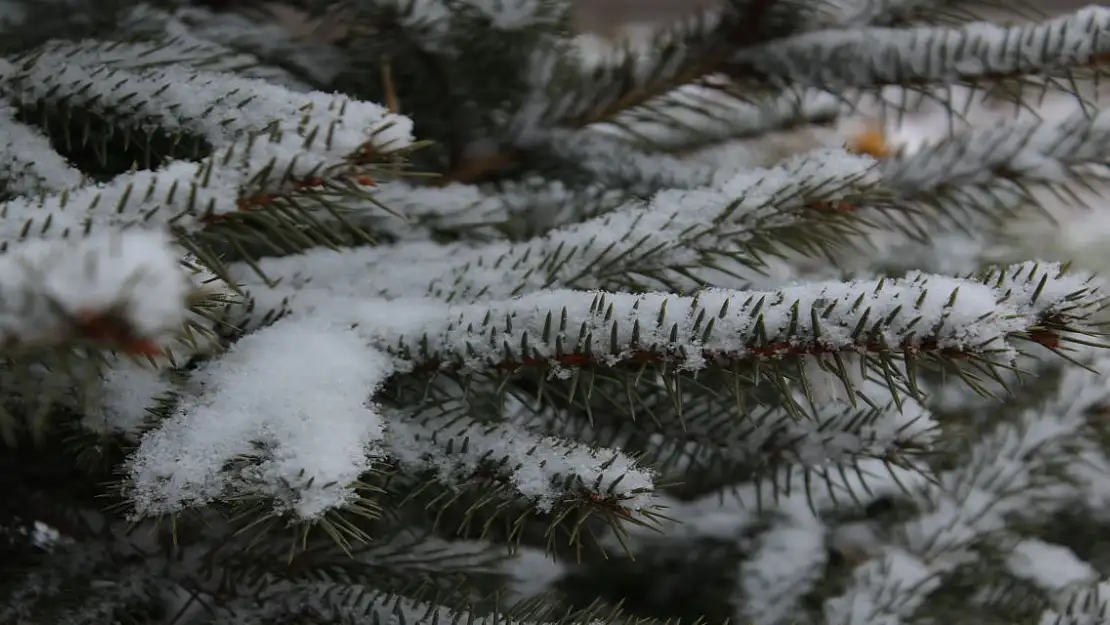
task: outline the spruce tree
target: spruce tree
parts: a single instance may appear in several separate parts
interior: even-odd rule
[[[0,623],[253,625],[359,623],[719,623],[857,625],[910,623],[1088,625],[1110,622],[1110,429],[1110,354],[1102,350],[1101,237],[1110,151],[1110,116],[1096,100],[1110,50],[1110,9],[1091,7],[1052,17],[1010,1],[993,5],[956,0],[721,0],[651,20],[643,42],[620,37],[604,6],[572,0],[290,0],[282,4],[164,0],[10,0],[0,4]],[[590,53],[575,27],[609,36]]]

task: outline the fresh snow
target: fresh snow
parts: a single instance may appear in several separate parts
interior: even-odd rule
[[[153,514],[179,511],[187,506],[208,503],[222,496],[274,496],[279,506],[303,518],[315,518],[351,499],[353,483],[372,466],[384,434],[382,416],[370,400],[393,371],[390,359],[362,345],[350,331],[309,320],[287,320],[243,338],[221,357],[208,363],[192,376],[192,388],[166,422],[143,437],[130,465],[137,514]],[[230,472],[224,468],[229,462],[239,466]]]

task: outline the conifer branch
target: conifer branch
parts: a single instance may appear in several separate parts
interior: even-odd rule
[[[667,34],[670,40],[660,39],[646,59],[628,53],[618,64],[585,71],[566,58],[569,51],[558,47],[549,49],[536,60],[529,72],[537,90],[532,99],[524,105],[510,126],[510,138],[496,150],[473,159],[466,159],[436,182],[441,185],[474,182],[513,164],[518,158],[517,149],[557,128],[578,129],[615,119],[619,115],[718,72],[737,49],[763,42],[783,33],[811,28],[821,19],[809,13],[813,8],[791,0],[728,0],[721,16],[702,16],[692,27]],[[564,95],[556,99],[557,107],[550,109],[552,89],[560,89],[565,82],[578,98],[572,100]]]
[[[809,32],[739,51],[728,68],[731,75],[756,78],[759,82],[826,88],[838,92],[851,88],[874,89],[887,85],[911,86],[944,83],[979,83],[1029,75],[1073,70],[1082,67],[1096,68],[1110,49],[1106,36],[1110,27],[1110,9],[1091,7],[1073,14],[1033,24],[1002,26],[985,23],[975,23],[955,28],[920,27],[909,29],[866,28]]]
[[[600,449],[564,439],[538,435],[505,422],[482,424],[463,416],[453,415],[430,416],[395,414],[389,417],[388,433],[384,445],[392,461],[408,472],[431,473],[438,483],[478,489],[482,502],[468,505],[466,514],[469,518],[482,507],[520,508],[524,502],[529,513],[544,515],[556,520],[576,518],[579,513],[612,516],[614,522],[651,523],[656,506],[653,497],[655,487],[654,472],[618,449]],[[578,543],[576,524],[581,522],[580,518],[570,524],[571,541]],[[489,490],[490,484],[506,491],[495,498]]]
[[[516,244],[412,246],[384,246],[343,250],[350,264],[333,263],[334,252],[322,251],[259,261],[258,269],[268,280],[294,280],[308,266],[323,264],[314,274],[313,288],[328,288],[370,297],[436,296],[453,301],[500,299],[545,288],[615,289],[635,280],[649,288],[693,289],[703,285],[696,272],[736,264],[758,265],[761,254],[774,254],[786,230],[797,235],[793,245],[821,249],[844,243],[851,228],[851,210],[840,210],[841,202],[867,196],[877,180],[872,159],[835,150],[822,150],[796,157],[770,170],[722,173],[722,180],[707,188],[663,191],[648,204],[629,202],[596,218],[556,230],[532,240]],[[232,267],[229,273],[249,291],[260,283],[254,267]],[[371,267],[382,278],[368,283],[361,277]],[[358,274],[334,273],[342,267],[359,267]]]
[[[709,291],[690,298],[659,294],[635,295],[558,291],[537,294],[498,304],[459,306],[442,315],[431,316],[432,307],[400,328],[382,320],[363,320],[375,345],[397,355],[400,368],[485,370],[538,366],[550,367],[613,366],[623,363],[670,362],[680,369],[698,369],[738,359],[764,359],[843,352],[864,353],[900,353],[906,357],[973,358],[1004,365],[1016,358],[1021,340],[1058,348],[1070,333],[1078,332],[1101,305],[1101,297],[1087,277],[1065,275],[1059,266],[1026,263],[958,281],[915,273],[902,279],[813,285],[766,292]],[[435,319],[450,319],[442,328],[425,327]]]

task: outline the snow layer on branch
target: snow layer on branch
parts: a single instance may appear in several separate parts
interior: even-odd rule
[[[880,459],[863,459],[854,465],[850,471],[830,471],[821,476],[821,488],[814,487],[811,475],[792,467],[767,478],[777,484],[779,497],[768,496],[766,484],[761,488],[752,483],[732,485],[688,502],[659,497],[660,504],[665,507],[667,517],[675,520],[662,526],[668,538],[677,540],[698,539],[734,540],[758,525],[763,518],[762,513],[780,510],[793,515],[804,509],[836,515],[847,499],[864,506],[880,499],[901,496],[909,489],[925,488],[930,477],[918,468],[905,468]],[[629,545],[634,549],[642,549],[658,536],[656,529],[631,527],[627,529],[633,536],[648,537],[648,541],[636,540]],[[855,536],[827,536],[829,547],[838,547],[837,542],[846,543],[853,548],[874,546],[861,544]]]
[[[848,467],[868,458],[894,460],[907,468],[923,464],[914,456],[922,450],[931,449],[939,430],[932,413],[919,402],[906,397],[899,404],[891,401],[889,385],[859,375],[861,362],[853,353],[841,357],[847,370],[848,383],[823,370],[818,374],[830,377],[842,397],[822,396],[811,389],[818,384],[810,370],[819,368],[819,358],[809,358],[803,366],[810,398],[800,391],[793,394],[794,409],[773,405],[737,411],[729,399],[708,404],[704,413],[716,415],[702,425],[694,414],[686,417],[684,427],[687,436],[692,442],[683,443],[660,437],[656,457],[667,457],[666,470],[680,474],[691,465],[707,467],[736,464],[740,466],[760,466],[764,475],[779,472],[808,472],[815,476]],[[845,386],[850,387],[858,406],[850,405]],[[582,437],[582,433],[572,430],[567,435]]]
[[[546,147],[559,157],[589,170],[596,181],[615,187],[627,187],[630,195],[642,195],[649,194],[660,188],[693,188],[706,186],[713,181],[714,169],[703,163],[673,156],[664,152],[648,152],[622,138],[590,129],[582,130],[552,130],[545,137]]]
[[[136,435],[151,417],[150,411],[159,398],[171,398],[175,387],[162,370],[147,363],[121,359],[103,368],[102,379],[96,394],[98,405],[86,408],[86,414],[81,424],[94,432]]]
[[[659,27],[669,27],[705,12],[718,12],[724,4],[719,0],[570,0],[570,13],[573,25],[579,32],[611,35],[620,29],[635,24],[649,24]]]
[[[180,329],[187,316],[186,297],[192,287],[180,263],[181,253],[165,233],[153,231],[101,232],[72,242],[28,241],[14,245],[0,259],[0,289],[3,293],[0,309],[0,337],[4,342],[62,344],[86,334],[89,338],[129,340],[161,340]]]
[[[269,132],[243,137],[221,147],[211,156],[198,162],[176,161],[156,170],[143,170],[117,176],[107,183],[87,186],[40,200],[23,197],[0,204],[5,218],[0,224],[0,240],[19,240],[27,232],[64,237],[73,233],[105,226],[120,227],[139,224],[145,227],[168,225],[185,230],[203,227],[202,218],[240,211],[242,198],[281,191],[297,181],[330,173],[347,165],[351,157],[369,145],[384,152],[405,147],[411,142],[411,120],[391,114],[376,104],[329,97],[326,110],[305,109],[301,119],[294,117],[271,126]]]
[[[337,124],[366,133],[370,127],[381,129],[386,121],[400,125],[387,137],[376,137],[376,143],[384,146],[389,138],[407,141],[412,127],[405,118],[392,115],[379,105],[351,100],[345,96],[315,92],[300,93],[262,80],[241,77],[228,73],[197,70],[182,65],[151,62],[153,66],[121,68],[121,58],[134,62],[161,51],[165,44],[127,44],[84,41],[52,43],[25,57],[13,59],[18,69],[3,76],[0,89],[17,103],[41,103],[67,106],[100,114],[119,123],[129,123],[135,128],[201,136],[213,145],[222,146],[248,132],[263,132],[277,126],[290,131],[300,127],[327,133]]]
[[[529,83],[529,94],[508,124],[509,133],[520,146],[543,141],[547,132],[556,127],[564,127],[569,120],[579,120],[579,127],[595,120],[596,112],[610,109],[628,94],[639,90],[656,91],[655,86],[666,84],[677,86],[691,81],[683,75],[701,61],[706,49],[701,43],[708,42],[718,35],[714,31],[720,16],[718,12],[693,21],[673,33],[692,45],[661,44],[657,36],[651,39],[653,45],[615,50],[606,46],[577,45],[585,42],[572,43],[547,41],[535,48],[523,73]],[[780,11],[784,3],[772,3],[769,11],[796,24],[799,18],[795,3]],[[582,8],[603,5],[607,0],[580,3]],[[569,76],[575,77],[573,90],[562,87]],[[634,6],[623,0],[617,0],[623,4]]]
[[[929,449],[934,441],[938,425],[932,414],[918,402],[906,400],[901,407],[889,401],[889,386],[872,380],[851,381],[853,391],[881,408],[852,408],[844,397],[832,398],[811,392],[814,405],[813,414],[800,417],[796,412],[781,408],[769,411],[767,415],[751,414],[737,423],[738,440],[729,442],[728,452],[758,458],[772,448],[789,462],[801,467],[837,466],[848,464],[863,457],[878,458],[898,457],[904,449]],[[859,371],[861,366],[850,355],[845,358],[849,376]],[[844,396],[844,382],[826,370],[824,373]],[[807,373],[807,386],[812,388],[816,382],[814,373]],[[809,359],[805,366],[810,370],[816,368],[817,359]],[[798,405],[805,405],[805,397],[797,397]]]
[[[592,215],[603,214],[628,204],[625,190],[609,188],[601,184],[592,184],[583,188],[565,184],[561,181],[529,176],[519,181],[504,181],[494,189],[456,183],[441,187],[412,185],[402,181],[385,181],[372,188],[372,202],[362,197],[337,197],[335,203],[346,211],[348,218],[365,225],[368,231],[388,234],[402,241],[431,241],[444,230],[457,231],[470,241],[486,241],[504,237],[504,226],[526,217],[528,231],[549,229]],[[321,213],[317,218],[328,219],[329,215]],[[389,210],[383,215],[382,205]]]
[[[484,424],[452,416],[439,419],[396,414],[390,416],[385,447],[393,459],[414,471],[433,470],[445,481],[462,483],[484,467],[500,476],[539,510],[550,511],[559,501],[597,494],[604,498],[613,497],[622,508],[638,510],[651,503],[654,484],[652,471],[637,466],[631,458],[619,450],[594,448],[571,440],[538,435],[506,423]]]
[[[15,110],[6,99],[0,98],[0,183],[3,190],[16,195],[31,195],[46,191],[57,191],[78,186],[83,180],[83,175],[66,161],[51,145],[49,139],[38,130],[15,119]]]
[[[644,141],[657,149],[664,150],[687,147],[693,141],[718,142],[749,137],[764,138],[769,129],[784,129],[808,121],[836,116],[843,102],[835,96],[826,92],[808,89],[799,92],[790,90],[768,97],[746,100],[717,88],[692,85],[682,87],[665,96],[619,115],[613,123],[599,125],[607,130]]]
[[[1006,566],[1014,576],[1032,581],[1040,588],[1051,595],[1055,595],[1072,587],[1097,582],[1097,571],[1088,564],[1080,560],[1070,548],[1052,544],[1036,538],[1028,538],[1016,544],[1006,558]]]
[[[906,195],[919,195],[948,186],[963,188],[989,183],[1004,184],[1013,178],[1026,183],[1065,183],[1075,180],[1077,166],[1105,163],[1110,155],[1110,111],[1102,110],[1095,113],[1080,111],[1058,120],[1040,122],[1028,121],[998,123],[991,127],[961,133],[953,137],[925,144],[908,155],[882,162],[883,182],[896,192]]]
[[[905,15],[910,15],[915,11],[935,7],[938,3],[934,0],[835,0],[834,4],[835,21],[838,26],[845,27],[855,27],[872,24],[885,24],[898,17]]]
[[[332,290],[337,295],[366,297],[437,296],[461,299],[498,299],[548,288],[602,288],[617,278],[698,264],[704,253],[733,249],[771,229],[796,224],[808,214],[807,206],[814,201],[832,201],[875,184],[874,160],[837,150],[823,150],[797,157],[773,169],[733,172],[714,187],[668,190],[658,194],[647,204],[634,202],[596,218],[576,223],[523,243],[500,241],[476,247],[469,244],[442,245],[405,243],[399,246],[362,247],[338,251],[318,249],[297,255],[262,260],[259,265],[268,277],[299,285],[311,278],[313,287]],[[249,287],[259,282],[253,268],[244,265],[232,270],[234,277]],[[680,283],[686,279],[676,271],[667,275]]]
[[[434,602],[417,601],[398,594],[367,591],[367,586],[339,582],[299,581],[298,583],[278,582],[268,585],[264,592],[248,599],[241,598],[233,604],[236,611],[224,617],[215,617],[211,625],[261,625],[301,618],[307,613],[327,623],[345,623],[360,622],[396,625],[407,624],[478,625],[559,625],[566,622],[561,618],[547,621],[525,620],[501,610],[481,613],[450,609]],[[598,618],[579,622],[583,625],[605,625],[613,619]]]
[[[309,320],[284,320],[240,340],[221,358],[211,361],[191,376],[195,391],[183,397],[171,418],[144,436],[130,463],[129,470],[137,514],[170,513],[232,495],[268,496],[276,499],[280,511],[291,511],[301,518],[314,518],[352,498],[351,484],[369,469],[383,434],[383,422],[369,399],[393,372],[389,358],[363,346],[350,331]]]
[[[882,555],[868,561],[853,571],[849,586],[849,591],[825,603],[825,622],[829,625],[901,625],[922,605],[929,593],[941,584],[926,564],[912,554],[897,548],[888,548]]]
[[[904,84],[926,82],[947,83],[1043,72],[1089,62],[1097,55],[1110,51],[1110,8],[1089,7],[1070,15],[1035,24],[1004,26],[988,23],[971,23],[960,28],[922,27],[907,29],[868,28],[811,32],[744,50],[734,57],[739,65],[785,84],[843,88],[848,87],[871,88],[887,84]]]
[[[1101,297],[1085,274],[1063,274],[1061,265],[1026,263],[988,273],[981,281],[912,273],[901,279],[810,284],[763,292],[709,290],[689,298],[666,293],[632,294],[553,290],[488,304],[449,305],[432,299],[388,300],[351,298],[322,290],[254,289],[250,293],[262,311],[286,307],[296,315],[316,315],[358,325],[357,331],[372,345],[397,355],[397,367],[439,366],[477,369],[505,366],[508,361],[558,364],[569,353],[613,364],[647,353],[652,358],[676,360],[688,369],[699,369],[715,358],[737,359],[876,349],[961,350],[998,362],[1011,362],[1018,352],[1012,338],[1040,325],[1047,314],[1061,314],[1081,322],[1101,305]]]
[[[559,16],[557,12],[552,10],[552,6],[542,0],[462,0],[464,4],[478,11],[490,20],[490,24],[495,28],[503,30],[514,30],[555,23]]]

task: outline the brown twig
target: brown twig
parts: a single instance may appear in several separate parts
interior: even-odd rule
[[[241,198],[237,201],[237,207],[239,211],[247,211],[265,207],[282,198],[287,197],[293,193],[324,186],[330,179],[315,177],[296,182],[287,190],[280,192],[260,194]],[[372,177],[364,175],[354,175],[349,178],[357,184],[363,186],[376,186],[376,182]],[[230,214],[220,214],[212,213],[202,217],[201,222],[210,224],[222,222],[228,218]]]
[[[766,359],[779,359],[799,356],[854,352],[876,354],[900,353],[909,359],[927,352],[951,360],[973,360],[977,355],[974,350],[955,347],[942,347],[934,340],[927,340],[917,344],[889,345],[876,341],[862,341],[848,347],[835,347],[814,340],[801,343],[779,342],[747,347],[741,352],[703,350],[693,358],[707,362],[722,364],[748,362]],[[541,369],[557,366],[580,368],[593,367],[612,367],[613,354],[604,353],[570,353],[539,357],[507,358],[488,364],[488,368],[499,371],[516,371],[526,369]],[[662,350],[636,349],[621,354],[618,361],[622,364],[636,365],[649,364],[681,364],[691,358],[676,350]],[[1019,336],[1029,341],[1050,348],[1060,347],[1062,338],[1059,332],[1039,327]],[[428,371],[450,371],[463,369],[465,364],[434,359],[418,363],[417,370]]]

